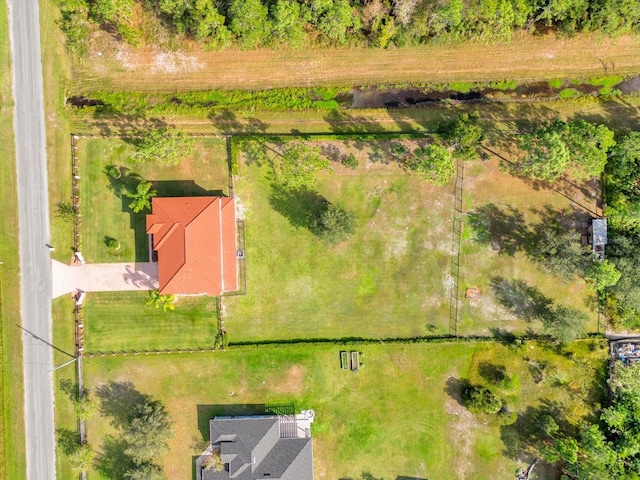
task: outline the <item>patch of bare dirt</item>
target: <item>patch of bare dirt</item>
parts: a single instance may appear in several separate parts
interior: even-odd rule
[[[278,383],[274,388],[277,393],[301,393],[304,388],[304,382],[306,375],[305,369],[298,365],[294,365],[288,369],[283,380]]]
[[[471,454],[473,433],[482,426],[474,416],[454,399],[449,396],[445,399],[445,410],[449,415],[453,416],[449,433],[449,439],[453,446],[456,456],[454,464],[454,469],[457,474],[457,478],[462,479],[467,478],[472,466],[469,460]]]

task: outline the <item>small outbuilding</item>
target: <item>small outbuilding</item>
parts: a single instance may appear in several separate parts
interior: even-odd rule
[[[601,261],[605,259],[605,246],[608,242],[607,231],[607,218],[598,218],[596,219],[592,219],[590,233],[593,254]]]

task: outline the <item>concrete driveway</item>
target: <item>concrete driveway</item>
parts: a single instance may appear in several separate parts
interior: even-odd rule
[[[53,287],[53,298],[79,290],[87,292],[124,291],[133,291],[137,290],[146,291],[158,288],[158,272],[157,263],[148,262],[112,263],[98,264],[66,265],[52,259]]]

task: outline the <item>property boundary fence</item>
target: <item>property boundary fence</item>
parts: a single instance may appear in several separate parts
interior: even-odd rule
[[[451,266],[450,271],[452,282],[450,294],[449,325],[449,333],[458,338],[459,302],[459,282],[461,239],[463,227],[462,217],[463,203],[462,195],[463,191],[464,167],[463,161],[458,160],[456,166],[456,176],[454,190],[454,209],[452,235]]]
[[[80,190],[79,181],[80,179],[79,164],[77,153],[78,148],[77,143],[80,137],[72,133],[71,137],[72,165],[72,199],[74,216],[73,225],[73,239],[74,251],[78,253],[81,249],[80,230],[80,221],[81,217],[80,210]]]

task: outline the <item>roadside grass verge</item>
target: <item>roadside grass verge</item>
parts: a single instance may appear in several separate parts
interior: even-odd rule
[[[186,348],[212,348],[218,331],[218,321],[215,297],[179,297],[176,302],[176,310],[167,312],[144,304],[148,297],[148,292],[105,292],[88,294],[84,308],[85,322],[85,341],[87,352],[100,352]]]
[[[196,90],[225,89],[262,90],[275,87],[369,85],[421,82],[426,78],[433,83],[501,81],[505,79],[521,81],[592,77],[606,74],[601,58],[615,65],[615,74],[636,74],[640,65],[640,46],[633,35],[606,40],[596,35],[577,35],[571,38],[557,38],[553,35],[538,36],[519,34],[508,44],[487,44],[469,43],[386,49],[345,48],[290,50],[286,49],[241,51],[236,50],[210,51],[192,44],[187,52],[162,53],[152,49],[134,49],[114,41],[106,34],[94,42],[88,56],[74,64],[75,78],[78,92],[114,90],[178,92]]]
[[[82,252],[87,262],[125,262],[149,260],[148,243],[145,224],[145,216],[147,212],[133,213],[128,206],[131,200],[123,194],[127,191],[134,191],[137,184],[142,179],[150,181],[160,197],[229,194],[229,176],[225,138],[197,138],[193,155],[183,158],[177,166],[164,166],[154,163],[136,163],[129,158],[135,148],[125,140],[117,138],[80,139],[78,151],[80,169],[81,231]],[[115,165],[121,172],[120,178],[111,178],[104,169],[110,164]],[[120,242],[120,248],[113,252],[106,244],[108,238],[114,238]],[[72,229],[71,224],[67,222],[67,228]]]
[[[78,423],[73,404],[69,398],[69,394],[61,388],[61,381],[70,381],[73,386],[77,385],[77,366],[75,362],[57,369],[53,375],[55,410],[56,444],[56,468],[57,478],[64,479],[70,479],[79,477],[71,468],[68,456],[64,452],[63,447],[59,439],[66,432],[70,432],[79,440]],[[53,350],[54,367],[60,366],[72,359],[68,356],[75,354],[75,323],[73,314],[75,301],[68,295],[53,300],[52,308],[53,328],[53,344],[58,348]],[[68,354],[62,353],[61,350]]]
[[[174,436],[163,462],[167,478],[192,478],[193,462],[208,438],[208,419],[216,415],[260,414],[265,403],[294,402],[298,409],[313,409],[317,415],[312,430],[314,441],[314,471],[318,478],[360,478],[366,471],[376,478],[416,477],[421,478],[507,478],[530,459],[528,442],[536,421],[527,424],[527,428],[512,426],[501,427],[493,419],[473,416],[460,405],[460,389],[464,380],[486,383],[487,365],[505,366],[509,375],[517,379],[511,387],[498,392],[512,410],[528,421],[547,403],[558,405],[573,424],[593,415],[605,392],[606,348],[600,348],[598,342],[577,342],[570,346],[571,356],[534,342],[519,347],[488,343],[478,344],[363,346],[365,368],[356,373],[339,369],[339,347],[324,346],[311,349],[293,346],[275,349],[219,352],[195,355],[94,358],[85,360],[87,385],[95,396],[96,387],[109,382],[130,382],[135,390],[152,396],[165,404],[173,423]],[[90,442],[102,453],[101,445],[110,434],[119,437],[107,418],[95,416],[88,424]],[[91,478],[109,478],[109,457],[100,452]],[[385,455],[380,455],[380,445],[394,445]],[[531,365],[546,365],[540,375]]]
[[[7,4],[3,1],[0,7],[0,160],[0,208],[3,213],[0,223],[0,261],[4,262],[0,266],[0,358],[2,362],[0,369],[0,478],[13,479],[26,478],[26,454],[24,417],[23,363],[21,330],[15,326],[20,322],[20,266],[19,249],[17,188],[13,121],[14,107],[12,88],[12,68],[9,37]]]
[[[70,113],[65,107],[65,97],[71,84],[71,61],[64,46],[64,36],[58,28],[59,9],[53,0],[43,0],[40,4],[40,17],[45,119],[46,123],[47,169],[49,177],[49,199],[51,244],[57,248],[52,253],[52,258],[66,263],[69,259],[72,251],[66,247],[73,245],[72,229],[56,215],[56,203],[61,202],[71,202],[72,195],[71,178],[71,164]]]

